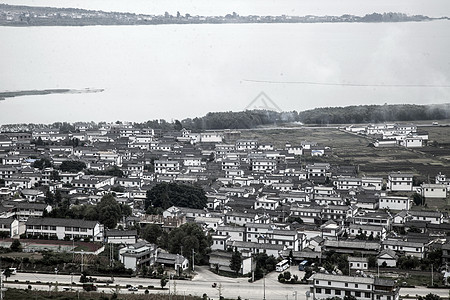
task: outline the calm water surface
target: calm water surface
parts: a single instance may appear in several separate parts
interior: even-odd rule
[[[378,87],[360,87],[287,84],[253,83],[244,80],[295,81],[308,81],[322,83],[352,83],[374,85],[382,84],[396,85],[450,85],[450,49],[449,20],[419,23],[344,24],[262,24],[125,26],[0,28],[0,90],[17,90],[63,88],[104,88],[106,92],[94,94],[31,96],[0,101],[0,123],[72,121],[89,120],[102,121],[128,120],[139,121],[161,118],[169,120],[203,115],[210,111],[242,110],[263,90],[282,110],[301,110],[315,107],[375,103],[437,103],[450,102],[450,88]]]

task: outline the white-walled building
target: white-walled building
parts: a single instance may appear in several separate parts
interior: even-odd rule
[[[447,197],[447,186],[444,184],[428,184],[422,183],[421,188],[421,195],[425,198],[435,198],[442,199]]]
[[[413,174],[409,173],[393,172],[388,175],[387,189],[391,191],[412,191],[413,183]]]
[[[336,275],[320,273],[314,273],[309,280],[311,282],[310,291],[313,300],[318,300],[336,297],[343,298],[346,296],[353,296],[358,300],[399,300],[399,288],[395,286],[394,280],[365,277],[357,277]]]
[[[403,210],[408,210],[410,209],[411,201],[408,197],[394,196],[381,196],[379,199],[379,209]]]
[[[88,238],[92,241],[103,241],[103,226],[97,221],[91,221],[75,219],[51,218],[29,218],[26,223],[26,236],[40,236],[55,237],[61,240],[67,237],[70,239],[77,237],[83,239]]]

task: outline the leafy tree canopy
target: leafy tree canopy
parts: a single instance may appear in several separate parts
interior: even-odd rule
[[[60,166],[60,170],[63,172],[72,172],[76,173],[81,171],[86,168],[86,164],[83,162],[79,161],[75,161],[65,160],[67,161],[63,161]]]
[[[168,238],[168,249],[170,253],[180,253],[186,257],[192,258],[192,249],[195,253],[195,263],[199,262],[203,263],[207,261],[207,255],[209,251],[211,243],[210,239],[197,224],[193,223],[186,223],[170,232]]]
[[[207,198],[203,189],[192,185],[179,184],[173,183],[160,183],[147,192],[147,197],[145,203],[145,208],[148,209],[149,207],[166,209],[172,206],[188,207],[191,208],[201,209],[205,207],[207,202]]]

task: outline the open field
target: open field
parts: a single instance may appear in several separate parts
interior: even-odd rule
[[[430,140],[439,143],[436,147],[428,146],[412,150],[401,147],[383,148],[375,148],[368,145],[374,140],[369,137],[348,133],[335,127],[303,127],[287,128],[267,128],[242,131],[241,138],[248,138],[257,139],[261,143],[273,144],[275,148],[284,148],[286,142],[297,145],[306,140],[316,142],[320,145],[332,147],[334,154],[330,157],[315,158],[311,157],[301,157],[302,164],[316,162],[328,162],[334,165],[354,165],[359,167],[359,175],[387,177],[388,173],[400,171],[405,172],[413,172],[416,182],[434,182],[434,177],[440,172],[450,176],[450,127],[444,126],[419,127],[421,131],[428,131]],[[445,201],[441,201],[438,205],[445,204]]]
[[[370,137],[351,134],[333,127],[316,127],[278,128],[272,129],[268,128],[242,131],[241,138],[255,138],[261,143],[271,143],[277,148],[284,148],[285,143],[300,144],[301,141],[312,141],[324,146],[330,146],[333,150],[333,156],[325,158],[318,158],[306,157],[302,158],[302,162],[326,161],[332,164],[349,165],[358,165],[361,175],[374,176],[386,176],[389,172],[396,171],[412,172],[422,180],[433,179],[438,172],[450,175],[450,127],[432,126],[420,128],[429,132],[429,139],[438,142],[439,146],[435,147],[427,146],[422,148],[411,150],[402,147],[382,148],[375,148],[368,145],[374,140]]]

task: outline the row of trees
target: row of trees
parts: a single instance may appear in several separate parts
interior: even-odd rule
[[[162,230],[160,226],[155,224],[149,224],[139,230],[141,237],[151,243],[154,243],[160,247],[166,249],[171,253],[176,254],[180,254],[188,258],[192,261],[192,254],[194,256],[195,263],[202,264],[207,263],[208,259],[207,255],[210,251],[210,247],[212,243],[210,236],[204,233],[200,226],[194,223],[186,223],[177,228],[174,229],[168,233]]]
[[[434,120],[442,119],[446,119],[450,117],[450,104],[430,105],[411,105],[366,105],[342,107],[332,107],[318,108],[301,112],[298,115],[298,120],[304,123],[311,124],[338,124],[361,123],[376,123],[398,121]]]
[[[120,204],[116,201],[113,195],[109,194],[103,196],[100,202],[95,205],[75,205],[71,207],[69,201],[66,199],[62,200],[59,206],[46,215],[46,216],[58,218],[67,218],[91,220],[95,221],[97,220],[108,228],[115,228],[118,222],[122,217],[131,215],[131,209],[129,206]]]
[[[319,108],[298,112],[294,111],[290,112],[279,112],[264,110],[250,110],[238,112],[212,112],[202,117],[188,118],[181,121],[177,120],[171,123],[161,120],[150,121],[137,125],[143,127],[148,126],[152,128],[158,128],[166,130],[179,130],[183,127],[193,130],[222,129],[245,129],[254,128],[258,126],[279,124],[291,122],[302,122],[308,124],[337,124],[360,123],[374,123],[400,121],[435,120],[450,118],[450,104],[426,105],[388,105],[365,105],[341,107],[329,107]],[[387,14],[382,15],[374,14],[372,15],[366,15],[367,19],[392,19],[397,15]]]

